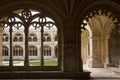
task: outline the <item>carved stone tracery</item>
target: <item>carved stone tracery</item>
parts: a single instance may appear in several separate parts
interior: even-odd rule
[[[9,26],[10,30],[9,28],[10,36],[10,59],[9,66],[13,66],[13,54],[12,49],[13,51],[12,46],[12,37],[13,27],[18,29],[18,30],[22,27],[24,27],[25,39],[25,57],[24,66],[29,66],[28,47],[28,38],[29,34],[28,36],[29,31],[29,27],[32,26],[36,29],[39,28],[41,28],[41,32],[40,30],[41,36],[41,59],[40,57],[41,67],[45,66],[44,65],[43,52],[43,37],[44,27],[50,28],[49,29],[55,25],[55,22],[51,21],[47,21],[47,17],[46,15],[42,13],[32,14],[31,10],[29,9],[25,9],[23,10],[22,11],[22,12],[18,14],[16,13],[11,13],[10,15],[6,16],[7,18],[6,20],[2,20],[0,21],[0,25],[4,30],[4,28],[8,28]],[[17,20],[18,19],[20,20]]]

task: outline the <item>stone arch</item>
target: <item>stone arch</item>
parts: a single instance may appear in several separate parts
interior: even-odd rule
[[[12,2],[8,4],[3,7],[0,8],[0,15],[1,13],[0,18],[4,18],[2,17],[10,14],[7,13],[10,13],[14,11],[22,9],[27,8],[34,10],[40,11],[47,14],[45,15],[51,18],[55,21],[56,25],[56,26],[60,32],[61,30],[62,32],[62,27],[61,29],[62,23],[59,16],[56,14],[59,12],[55,11],[52,11],[54,10],[49,7],[51,4],[47,5],[44,3],[40,3],[42,4],[35,2],[37,1],[15,1],[17,2]],[[35,5],[37,6],[32,6]],[[55,8],[57,7],[52,7]],[[5,13],[7,14],[2,14]],[[38,8],[39,7],[41,8]]]
[[[120,9],[119,11],[120,6],[112,1],[95,1],[91,4],[90,5],[89,1],[85,4],[87,5],[85,9],[82,11],[81,15],[79,15],[79,18],[77,23],[78,25],[82,24],[84,20],[88,21],[90,17],[91,18],[96,15],[95,14],[97,14],[97,15],[100,14],[105,15],[111,19],[111,21],[112,19],[115,25],[117,24],[118,26],[119,22],[119,17]],[[101,10],[101,12],[98,12],[98,10]],[[110,32],[112,31],[110,30],[109,30]]]
[[[111,12],[106,10],[97,10],[97,11],[94,11],[90,13],[85,17],[85,20],[90,24],[90,21],[92,18],[95,18],[99,20],[101,23],[100,25],[103,25],[103,27],[102,28],[104,28],[104,32],[105,32],[105,34],[107,34],[108,37],[114,27],[115,28],[115,26],[119,24],[119,21],[118,20],[120,19],[114,13]],[[101,19],[100,19],[100,16],[102,16],[102,18],[104,18],[106,20],[106,23],[102,23],[103,21],[100,21]],[[102,30],[101,29],[96,30],[97,32],[101,32]],[[92,31],[95,32],[93,31],[93,27],[91,25],[90,27]],[[106,19],[105,18],[106,18]],[[103,24],[104,24],[104,25]],[[108,25],[109,25],[109,26]]]
[[[2,16],[1,17],[4,15],[5,16],[9,14],[4,14],[6,15],[2,14],[2,12],[7,13],[11,13],[13,11],[19,10],[25,8],[27,8],[40,11],[44,13],[45,13],[46,16],[49,17],[55,21],[57,29],[58,29],[58,35],[61,35],[59,37],[61,38],[59,39],[64,39],[60,37],[64,37],[63,36],[62,34],[63,32],[62,27],[62,23],[59,16],[58,17],[57,11],[52,11],[54,10],[50,8],[50,7],[43,3],[40,4],[36,2],[32,1],[18,1],[11,3],[7,5],[2,8],[1,7],[1,12],[0,13]],[[63,48],[63,46],[62,48],[60,43],[63,41],[58,41],[60,42],[59,45],[59,50],[60,52]],[[33,4],[36,5],[34,8]],[[62,67],[61,68],[62,64],[61,66],[60,64],[60,70]],[[62,61],[60,61],[60,63],[61,65]],[[62,52],[63,53],[59,55],[61,55],[64,53]],[[9,11],[6,10],[9,9]],[[23,4],[22,6],[20,5]],[[60,56],[59,58],[61,58]],[[15,7],[16,6],[18,7]],[[41,8],[38,8],[39,7]],[[5,10],[2,10],[3,9]]]
[[[81,25],[85,23],[83,22],[84,20],[89,21],[91,20],[89,19],[96,18],[94,17],[98,18],[98,16],[106,16],[108,19],[109,20],[111,21],[108,21],[112,23],[110,27],[107,26],[111,24],[106,24],[105,27],[102,28],[98,27],[97,26],[96,30],[92,30],[94,29],[91,27],[92,33],[93,31],[92,43],[93,47],[96,46],[99,46],[94,48],[93,49],[92,54],[91,56],[94,57],[96,55],[101,57],[97,58],[90,58],[91,63],[90,64],[91,67],[104,67],[104,63],[107,64],[109,60],[108,57],[108,44],[109,35],[111,32],[112,28],[113,28],[117,27],[115,26],[119,24],[119,19],[120,21],[119,16],[120,10],[117,8],[120,7],[120,6],[116,4],[111,1],[96,1],[86,7],[83,11],[79,17],[79,20],[77,21],[81,21],[77,24],[81,24]],[[101,33],[104,28],[104,32],[105,36],[104,37],[103,33]],[[98,63],[100,63],[102,64],[94,65]],[[107,56],[107,57],[105,57],[103,56]],[[97,22],[96,24],[98,25]],[[95,51],[97,50],[98,52]],[[102,34],[102,38],[101,36]],[[106,60],[107,58],[107,62]],[[111,5],[112,4],[114,5]],[[90,26],[90,23],[89,24]],[[105,58],[102,58],[103,57]]]
[[[77,14],[79,15],[79,19],[77,23],[79,24],[77,25],[82,24],[82,22],[85,18],[87,14],[95,10],[103,9],[106,10],[113,12],[114,12],[115,15],[119,16],[120,10],[119,11],[120,6],[112,1],[94,1],[92,4],[88,3],[84,4],[86,5],[86,7],[81,13],[81,15]],[[80,7],[79,9],[81,10]],[[88,0],[88,2],[89,2],[89,1]]]

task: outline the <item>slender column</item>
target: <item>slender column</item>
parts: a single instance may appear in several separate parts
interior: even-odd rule
[[[25,59],[25,47],[23,47],[23,55],[22,59],[25,60],[24,57]]]
[[[0,29],[0,65],[2,65],[2,31],[3,31],[1,27]]]
[[[110,39],[108,39],[108,62],[109,64],[112,63],[111,59],[110,48],[109,50],[110,46]]]
[[[108,41],[109,43],[109,38],[106,38],[105,41],[105,57],[106,55],[105,59],[105,63],[108,64],[109,62],[109,51],[108,48],[109,50],[108,44],[109,46]]]
[[[11,26],[9,31],[10,33],[10,59],[9,66],[13,66],[13,55],[12,50],[13,52],[12,45],[12,33],[13,31]]]
[[[25,31],[24,29],[25,37],[25,59],[24,66],[29,66],[29,62],[28,51],[28,35],[29,31],[28,30],[28,26],[25,26]]]
[[[25,34],[23,34],[23,60],[25,60],[25,45],[24,47],[25,39]]]
[[[37,47],[37,56],[40,56],[40,52],[39,49],[41,48]]]
[[[44,30],[43,29],[43,25],[41,28],[41,66],[44,66],[44,62],[43,55],[43,34]]]
[[[54,60],[55,57],[55,50],[53,44],[51,47],[51,55]]]

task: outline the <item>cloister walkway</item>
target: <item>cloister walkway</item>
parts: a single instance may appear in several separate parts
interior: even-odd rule
[[[120,71],[119,72],[120,69],[120,68],[107,67],[105,68],[91,68],[85,65],[84,64],[84,69],[85,71],[89,71],[92,73],[90,75],[92,76],[90,77],[94,79],[95,77],[95,80],[97,79],[100,80],[98,79],[102,80],[104,79],[107,80],[120,80]],[[117,73],[114,73],[114,71],[119,71],[118,75]],[[101,78],[102,79],[100,79],[100,78]]]

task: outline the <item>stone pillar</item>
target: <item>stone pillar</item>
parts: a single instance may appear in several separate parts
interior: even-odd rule
[[[88,41],[87,40],[89,39],[83,38],[83,40],[81,42],[81,52],[83,64],[86,64],[88,55]]]
[[[23,45],[23,58],[25,61],[25,47]]]
[[[25,34],[23,34],[23,58],[25,61],[25,45],[24,47],[25,39]],[[14,45],[14,44],[13,43],[13,45]],[[29,54],[29,53],[28,52],[28,54]]]
[[[93,46],[92,41],[92,39],[94,38],[90,37],[89,40],[89,54],[87,62],[89,67],[92,67],[92,61],[93,49],[92,44]]]
[[[25,25],[25,31],[24,29],[25,37],[25,55],[24,66],[29,66],[29,61],[28,48],[28,36],[29,30],[28,29],[28,25],[29,24]]]
[[[104,66],[102,62],[102,48],[101,43],[100,36],[93,36],[92,39],[92,53],[90,53],[90,62],[89,60],[90,67],[97,68],[99,68],[104,67]]]
[[[12,39],[12,35],[13,29],[12,31],[12,26],[10,26],[10,31],[9,29],[10,35],[10,57],[9,66],[13,66],[13,52]]]
[[[80,71],[82,67],[79,67],[82,65],[78,63],[82,63],[78,61],[82,60],[81,59],[81,56],[79,55],[78,54],[76,46],[79,44],[76,44],[76,37],[75,32],[77,31],[74,31],[74,29],[69,30],[70,28],[67,29],[63,29],[65,30],[64,33],[65,31],[64,36],[64,60],[63,58],[64,62],[63,61],[64,65],[64,71],[67,72],[79,72]]]
[[[4,29],[0,28],[0,67],[2,64],[2,34],[3,30]]]

